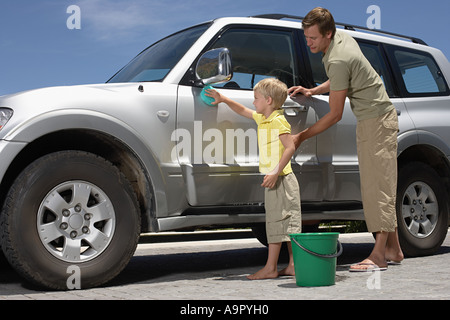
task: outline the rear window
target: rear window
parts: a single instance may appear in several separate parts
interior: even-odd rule
[[[389,50],[394,66],[397,70],[399,84],[405,96],[431,96],[448,95],[449,91],[448,86],[439,67],[431,55],[425,52],[417,51],[405,48],[395,47],[391,46]]]

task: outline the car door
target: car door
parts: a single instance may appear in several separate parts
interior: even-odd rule
[[[264,191],[261,185],[263,177],[259,172],[257,140],[257,127],[254,121],[237,115],[224,104],[213,107],[206,105],[200,98],[202,87],[180,85],[178,95],[178,109],[177,130],[183,133],[183,137],[179,137],[178,141],[186,140],[184,144],[179,143],[177,153],[187,185],[187,195],[189,204],[195,206],[237,204],[255,204],[264,202]],[[225,47],[230,50],[233,67],[233,77],[230,81],[213,86],[221,93],[253,110],[254,93],[252,89],[257,82],[268,77],[277,78],[286,83],[288,87],[299,83],[298,64],[299,60],[295,32],[289,29],[269,29],[263,27],[231,26],[218,34],[216,38],[204,51]],[[306,193],[316,197],[318,187],[317,182],[307,177],[315,172],[312,168],[316,162],[316,145],[314,137],[298,149],[293,160],[293,167]],[[317,120],[312,107],[312,99],[297,101],[288,98],[284,106],[287,120],[291,123],[293,132],[298,132],[311,125]],[[311,181],[311,190],[307,185]]]

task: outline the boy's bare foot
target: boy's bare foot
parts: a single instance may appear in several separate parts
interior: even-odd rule
[[[294,266],[288,265],[290,266],[288,266],[280,271],[279,274],[279,276],[295,276],[295,270]]]
[[[274,271],[265,267],[266,268],[264,268],[253,274],[246,277],[250,280],[255,280],[272,279],[277,278],[279,275],[280,274],[276,271]]]

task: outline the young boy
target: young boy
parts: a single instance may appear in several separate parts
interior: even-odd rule
[[[268,258],[265,267],[248,277],[250,280],[269,279],[285,275],[294,275],[295,271],[289,234],[301,232],[301,220],[300,195],[298,182],[292,171],[290,160],[294,153],[295,147],[291,135],[291,128],[280,109],[287,97],[288,88],[283,82],[272,78],[266,78],[258,83],[254,89],[254,104],[256,111],[248,108],[222,95],[214,90],[207,90],[206,95],[215,99],[214,104],[225,103],[234,111],[242,116],[255,120],[258,126],[258,141],[260,157],[259,168],[261,173],[265,174],[262,185],[265,189],[266,228],[269,247]],[[283,241],[288,243],[289,258],[289,265],[278,273],[277,264]]]

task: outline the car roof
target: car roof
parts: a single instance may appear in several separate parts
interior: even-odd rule
[[[370,40],[378,42],[397,44],[397,45],[418,47],[414,45],[428,46],[426,42],[419,38],[395,33],[381,30],[371,29],[365,27],[354,25],[336,22],[337,28],[345,30],[357,38]],[[263,15],[259,15],[247,17],[227,17],[215,19],[214,22],[228,24],[235,23],[275,26],[295,28],[303,29],[302,28],[301,22],[304,17],[281,14],[265,14]]]

